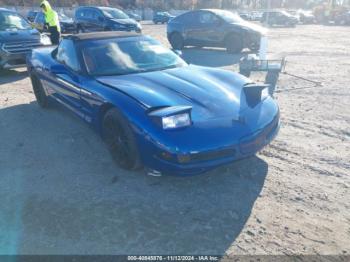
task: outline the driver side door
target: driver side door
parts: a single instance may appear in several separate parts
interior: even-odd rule
[[[197,14],[199,14],[198,19],[199,24],[198,29],[200,29],[195,32],[196,35],[194,37],[198,43],[205,44],[209,44],[209,45],[217,42],[221,39],[220,34],[220,28],[221,23],[220,19],[216,15],[211,12],[207,11],[202,11]]]
[[[57,101],[81,117],[85,117],[84,116],[81,111],[80,90],[81,92],[80,83],[80,78],[79,74],[80,70],[80,66],[73,41],[68,39],[63,39],[60,43],[53,56],[56,63],[48,69],[49,77],[52,81],[49,82],[47,86],[50,95],[54,97],[56,101]]]

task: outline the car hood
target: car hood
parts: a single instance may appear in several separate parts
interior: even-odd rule
[[[38,40],[40,39],[40,35],[38,31],[35,29],[30,29],[26,30],[14,30],[4,31],[0,31],[0,41],[3,42],[7,42],[26,41],[33,41]]]
[[[133,19],[127,18],[129,19],[110,19],[110,21],[120,24],[125,25],[137,25],[137,22]]]
[[[232,23],[232,24],[237,25],[244,28],[245,29],[250,31],[254,31],[256,33],[260,33],[258,34],[264,35],[266,34],[268,30],[265,28],[259,25],[245,21],[241,21],[243,22],[236,23]]]
[[[148,109],[170,106],[192,106],[192,115],[193,119],[208,119],[224,117],[239,118],[240,114],[247,106],[242,86],[250,80],[240,75],[232,72],[216,69],[206,68],[195,66],[184,66],[186,67],[172,69],[161,71],[119,76],[98,77],[96,81],[121,91],[132,97],[141,103]]]

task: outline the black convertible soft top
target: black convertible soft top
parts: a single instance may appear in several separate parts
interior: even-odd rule
[[[85,33],[70,35],[63,37],[67,39],[71,39],[74,41],[94,40],[102,39],[117,38],[133,37],[138,36],[142,36],[141,34],[130,32],[110,31],[104,31],[106,32],[101,32]]]

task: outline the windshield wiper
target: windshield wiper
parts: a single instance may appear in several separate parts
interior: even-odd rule
[[[165,67],[160,68],[146,69],[142,69],[129,72],[123,73],[112,73],[106,74],[100,73],[102,74],[94,74],[92,75],[96,77],[103,76],[117,76],[126,75],[142,73],[152,72],[157,71],[161,71],[174,68],[176,68],[181,64],[175,64],[177,65],[173,65]]]
[[[169,69],[177,68],[180,65],[178,64],[174,65],[172,65],[164,67],[159,68],[147,69],[137,71],[137,73],[150,72],[159,71],[163,71]]]

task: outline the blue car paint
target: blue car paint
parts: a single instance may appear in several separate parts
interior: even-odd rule
[[[100,77],[94,78],[87,75],[70,72],[55,75],[50,70],[59,64],[51,55],[53,48],[42,48],[34,51],[27,61],[29,72],[39,77],[43,84],[46,92],[52,99],[59,102],[70,109],[100,132],[104,112],[109,108],[114,107],[120,110],[130,123],[134,131],[142,162],[145,166],[167,174],[184,175],[198,174],[227,163],[253,155],[272,141],[279,131],[279,107],[273,98],[268,97],[252,108],[247,104],[243,86],[252,81],[240,75],[229,71],[195,66],[187,66],[168,70],[117,76]],[[163,130],[161,126],[155,123],[149,115],[150,110],[166,106],[191,106],[191,116],[193,123],[190,127],[172,130]],[[234,154],[221,157],[184,163],[178,161],[178,156],[199,155],[231,149]],[[166,160],[161,157],[162,152],[166,152],[172,157]],[[248,151],[242,149],[243,144],[250,146]]]

